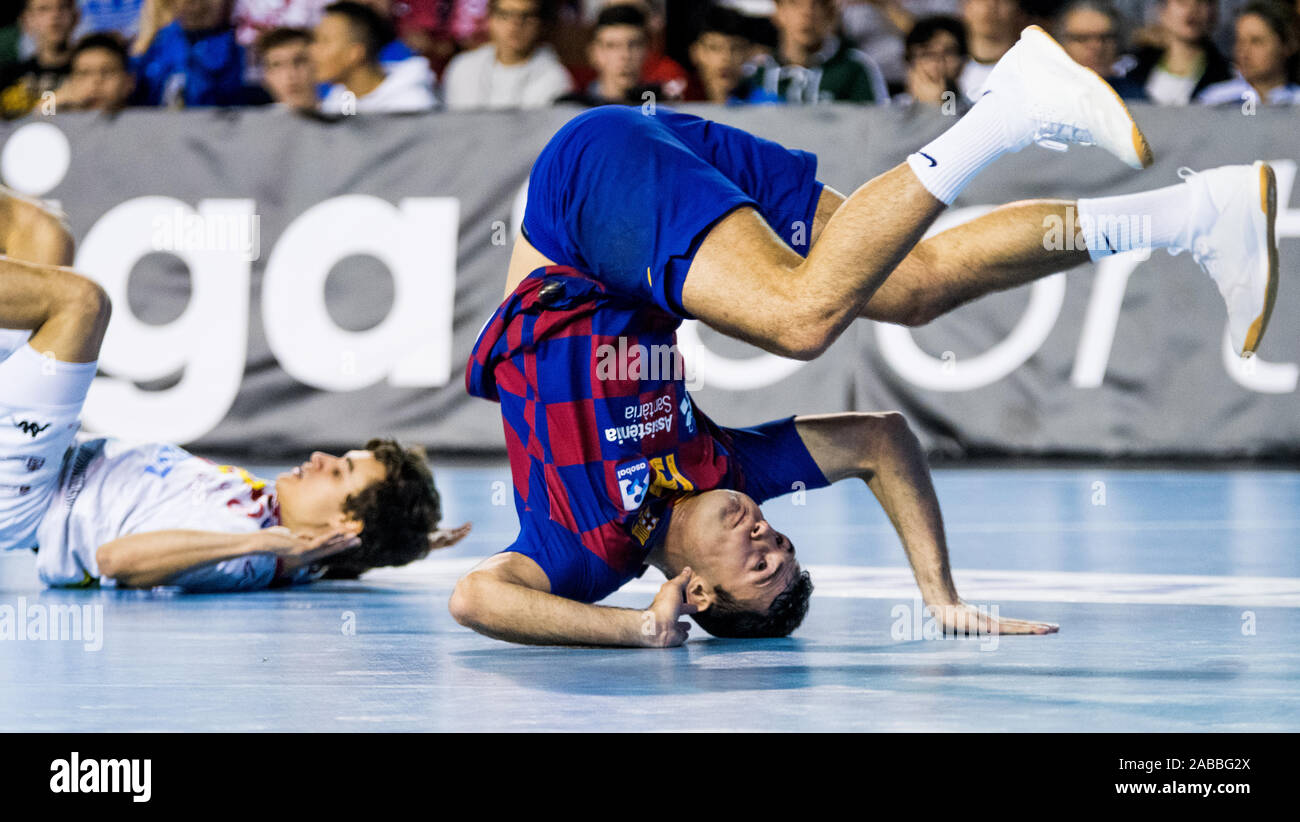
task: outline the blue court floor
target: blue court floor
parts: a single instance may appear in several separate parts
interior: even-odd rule
[[[30,555],[0,556],[0,621],[31,606],[77,605],[101,614],[97,636],[80,640],[0,640],[0,731],[20,731],[797,730],[1022,731],[1297,731],[1300,719],[1300,473],[1268,470],[1212,471],[951,469],[936,472],[958,587],[964,598],[1007,616],[1058,622],[1059,635],[930,640],[901,547],[866,487],[856,482],[765,505],[769,521],[790,535],[818,587],[807,621],[789,640],[712,640],[697,627],[684,649],[638,650],[520,647],[487,639],[455,624],[445,606],[456,578],[480,559],[509,543],[516,528],[505,465],[439,470],[448,524],[475,522],[467,542],[406,568],[378,571],[356,582],[328,582],[293,590],[210,596],[110,591],[41,591]],[[662,578],[654,570],[606,602],[631,607],[648,605]]]

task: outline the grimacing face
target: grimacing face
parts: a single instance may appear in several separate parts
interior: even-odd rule
[[[313,453],[309,460],[276,478],[276,493],[280,508],[282,524],[299,534],[321,533],[360,524],[351,520],[343,510],[344,501],[386,477],[386,470],[370,451],[352,450],[340,457],[318,452]]]
[[[697,600],[697,585],[702,584],[707,595],[720,586],[746,610],[765,611],[801,572],[792,543],[766,521],[757,503],[745,493],[728,490],[714,490],[701,493],[693,498],[686,529],[686,559],[696,578],[687,591],[688,599]]]

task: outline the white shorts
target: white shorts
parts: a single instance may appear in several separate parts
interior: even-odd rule
[[[0,330],[0,550],[34,548],[37,529],[57,494],[64,458],[80,427],[79,420],[89,387],[96,373],[96,363],[65,363],[41,354],[26,344],[27,332]]]

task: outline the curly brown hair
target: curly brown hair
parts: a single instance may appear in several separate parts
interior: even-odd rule
[[[373,483],[360,492],[349,496],[344,502],[343,511],[362,525],[359,546],[329,561],[325,578],[353,579],[371,568],[403,565],[426,556],[430,549],[428,537],[441,520],[440,498],[423,449],[418,446],[404,448],[394,440],[377,438],[366,443],[365,450],[371,451],[385,469],[384,479]]]

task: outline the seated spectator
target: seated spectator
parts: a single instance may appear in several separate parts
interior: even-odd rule
[[[262,85],[274,104],[292,109],[309,111],[317,108],[318,102],[314,71],[310,55],[312,36],[308,30],[287,27],[273,29],[263,32],[255,42],[254,50],[260,70]]]
[[[602,10],[598,16],[588,50],[588,59],[596,73],[595,78],[586,89],[562,96],[559,102],[574,102],[594,106],[609,104],[642,104],[648,94],[659,100],[663,89],[656,85],[642,84],[640,77],[648,49],[649,37],[646,18],[643,12],[633,5],[612,5]]]
[[[80,22],[73,36],[79,39],[89,34],[105,32],[115,33],[127,43],[137,34],[145,0],[79,0]]]
[[[436,74],[443,72],[450,59],[460,51],[476,48],[487,40],[487,21],[489,0],[397,0],[392,5],[390,16],[395,25],[397,36],[413,53],[425,57]]]
[[[1095,72],[1109,83],[1122,99],[1144,101],[1148,99],[1142,86],[1125,77],[1118,75],[1115,69],[1120,53],[1120,37],[1124,28],[1118,11],[1106,0],[1073,0],[1061,14],[1057,28],[1057,38],[1072,59]]]
[[[1289,8],[1278,3],[1256,0],[1239,10],[1235,23],[1234,60],[1237,76],[1233,79],[1209,86],[1196,97],[1197,102],[1210,105],[1231,103],[1238,104],[1251,99],[1269,105],[1300,105],[1300,86],[1288,74],[1288,64],[1297,53],[1297,32],[1295,16]]]
[[[1132,66],[1124,76],[1142,86],[1151,101],[1164,105],[1185,105],[1209,86],[1232,78],[1232,70],[1228,61],[1209,39],[1214,27],[1216,8],[1214,0],[1159,0],[1159,35],[1164,45],[1147,45],[1136,50],[1132,59]]]
[[[443,76],[443,94],[447,107],[455,109],[490,108],[532,108],[546,106],[573,89],[571,78],[549,46],[541,41],[544,11],[543,0],[491,0],[488,19],[489,43],[476,49],[462,53],[451,60]]]
[[[436,97],[424,78],[414,78],[410,72],[397,71],[386,73],[378,57],[384,47],[395,39],[392,24],[369,6],[348,0],[327,6],[324,15],[314,32],[311,54],[316,82],[332,84],[321,104],[321,110],[327,114],[429,111],[436,106]]]
[[[970,54],[959,79],[959,86],[963,94],[972,102],[976,99],[993,67],[1018,39],[1022,30],[1027,24],[1027,16],[1018,0],[962,0],[961,16],[967,30],[967,42]]]
[[[227,22],[227,0],[179,0],[176,19],[159,30],[147,50],[136,62],[135,71],[137,87],[135,101],[142,105],[176,107],[226,106],[245,103],[246,95],[243,80],[245,53],[236,41],[234,28]]]
[[[436,85],[437,78],[431,67],[430,61],[400,38],[395,27],[395,6],[405,6],[400,0],[356,0],[359,4],[370,8],[389,24],[389,31],[393,36],[380,50],[378,60],[386,75],[390,77],[397,75],[393,82],[395,86],[419,85],[428,89],[434,95],[435,107],[437,103]]]
[[[919,17],[940,15],[953,16],[959,14],[961,0],[844,0],[841,23],[845,38],[873,59],[881,69],[890,88],[903,85],[908,74],[904,51],[904,40]]]
[[[630,6],[640,10],[646,20],[647,43],[646,54],[638,82],[641,87],[658,88],[658,97],[669,100],[680,100],[687,91],[691,78],[686,69],[664,53],[665,5],[664,0],[590,0],[586,5],[595,7],[594,16],[598,17],[601,10],[621,5]],[[595,72],[589,65],[568,65],[577,87],[587,87],[594,80]]]
[[[921,18],[914,23],[904,42],[904,57],[907,68],[905,91],[890,101],[902,105],[917,104],[941,108],[946,113],[961,115],[969,108],[970,104],[961,93],[958,80],[969,55],[967,48],[965,30],[960,20],[950,16],[937,15]]]
[[[20,117],[31,111],[41,100],[43,95],[54,92],[70,72],[71,36],[77,22],[77,9],[74,0],[26,0],[19,22],[23,33],[32,43],[34,51],[29,58],[9,65],[0,70],[0,113],[6,118]]]
[[[744,66],[751,49],[745,18],[734,10],[715,6],[708,9],[704,16],[697,35],[690,47],[690,55],[697,80],[688,89],[684,99],[724,104],[780,103],[780,97],[760,87],[744,76]]]
[[[232,16],[232,23],[236,29],[237,41],[246,48],[254,45],[260,35],[275,29],[293,28],[303,30],[312,28],[319,22],[324,9],[330,0],[235,0]]]
[[[135,86],[135,79],[130,70],[130,61],[124,41],[116,33],[105,32],[89,35],[79,40],[72,50],[69,76],[56,93],[56,104],[59,111],[66,109],[115,113],[125,107]]]
[[[889,98],[882,72],[871,59],[836,36],[839,18],[835,0],[776,0],[773,20],[778,32],[778,47],[775,55],[761,58],[755,63],[754,83],[790,103],[814,103],[826,101],[843,101],[865,103],[887,103]]]

